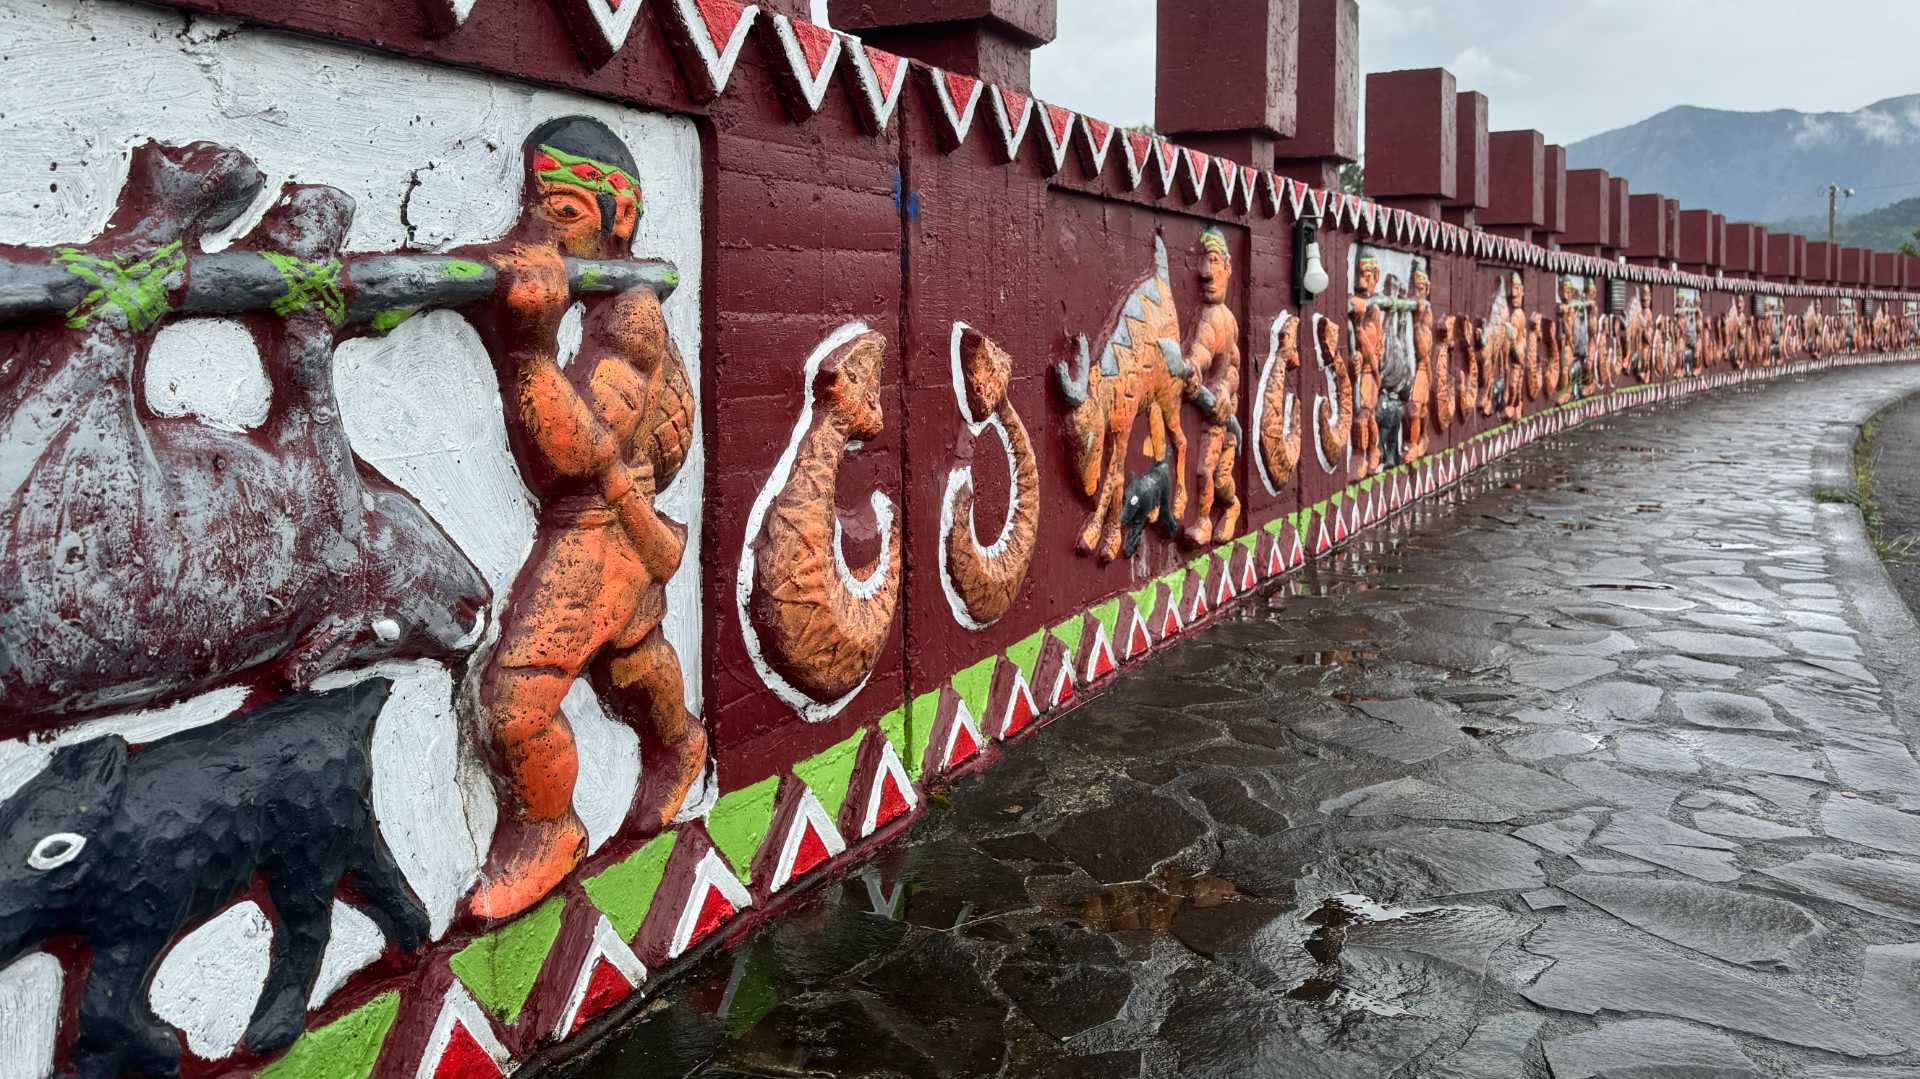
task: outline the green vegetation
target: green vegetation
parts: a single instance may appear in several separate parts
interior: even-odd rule
[[[1901,250],[1909,254],[1920,255],[1920,196],[1898,202],[1867,213],[1840,217],[1837,226],[1837,240],[1843,245],[1865,247],[1880,251]],[[1807,236],[1810,240],[1825,241],[1828,224],[1824,215],[1810,215],[1781,221],[1768,226],[1770,232],[1790,232]]]
[[[1817,488],[1814,493],[1815,500],[1820,503],[1853,505],[1861,511],[1871,542],[1882,561],[1891,564],[1920,564],[1920,534],[1893,534],[1887,525],[1881,508],[1874,494],[1874,473],[1879,460],[1882,416],[1877,414],[1864,424],[1854,446],[1853,461],[1853,490],[1828,487]]]

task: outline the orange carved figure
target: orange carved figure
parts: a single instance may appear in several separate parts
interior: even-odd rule
[[[504,397],[509,437],[526,481],[540,502],[538,534],[502,619],[502,633],[478,682],[480,708],[502,813],[468,911],[482,919],[509,918],[541,899],[582,860],[588,837],[571,801],[579,766],[573,736],[560,705],[576,678],[586,672],[608,713],[639,732],[646,773],[629,818],[657,828],[671,821],[706,763],[706,733],[686,708],[679,657],[660,629],[667,607],[665,585],[680,566],[686,529],[654,512],[653,496],[676,475],[691,448],[694,404],[689,378],[651,289],[587,301],[582,345],[564,368],[559,343],[561,320],[572,302],[564,258],[603,259],[627,255],[642,206],[632,158],[620,139],[597,121],[574,117],[543,125],[526,142],[528,206],[518,226],[489,256],[499,270],[500,290],[474,322],[494,357]]]
[[[1509,275],[1505,288],[1497,291],[1491,313],[1484,327],[1483,362],[1490,368],[1483,381],[1482,415],[1489,415],[1499,407],[1507,420],[1518,420],[1527,402],[1541,393],[1542,375],[1538,361],[1541,344],[1538,320],[1530,320],[1525,310],[1525,285],[1519,273]]]
[[[1076,337],[1076,360],[1055,364],[1056,381],[1070,409],[1064,437],[1084,494],[1096,501],[1075,543],[1081,554],[1097,553],[1102,561],[1112,561],[1122,555],[1125,471],[1135,424],[1144,410],[1148,423],[1144,452],[1156,460],[1165,459],[1171,442],[1174,518],[1184,518],[1187,506],[1186,437],[1180,423],[1180,403],[1189,369],[1180,349],[1178,317],[1169,281],[1169,262],[1163,239],[1155,238],[1155,270],[1128,292],[1113,320],[1113,330],[1095,363],[1086,337]]]
[[[1363,256],[1357,259],[1353,295],[1350,299],[1349,324],[1354,346],[1354,399],[1352,447],[1361,457],[1353,478],[1363,480],[1378,470],[1380,462],[1378,408],[1381,385],[1380,374],[1386,348],[1385,312],[1377,305],[1370,303],[1380,283],[1381,268],[1377,257]]]
[[[758,512],[759,530],[750,537],[753,553],[747,607],[764,661],[785,681],[814,703],[831,704],[858,690],[872,670],[896,620],[902,572],[900,528],[890,502],[877,491],[870,500],[883,548],[869,565],[848,567],[841,548],[842,521],[835,498],[841,462],[853,446],[877,438],[885,428],[880,393],[886,338],[855,323],[831,336],[809,364],[811,404],[797,429],[784,475],[777,473],[770,482],[771,500]]]
[[[1575,278],[1566,277],[1561,280],[1561,300],[1557,313],[1557,323],[1552,328],[1554,363],[1550,365],[1548,389],[1556,404],[1567,404],[1580,389],[1576,380],[1584,378],[1591,359],[1593,320],[1579,281]]]
[[[1300,367],[1299,342],[1300,320],[1284,313],[1274,322],[1272,342],[1260,389],[1259,413],[1255,420],[1259,459],[1269,487],[1277,491],[1291,481],[1297,469],[1302,451],[1303,426],[1300,400],[1289,390],[1294,371]]]
[[[1037,462],[1028,433],[1008,394],[1012,358],[999,346],[971,329],[959,330],[955,344],[966,407],[983,431],[992,416],[1003,432],[1013,470],[1008,518],[998,539],[983,548],[976,537],[973,486],[968,472],[956,469],[949,488],[945,548],[947,580],[969,618],[978,626],[995,622],[1010,609],[1028,571],[1036,539],[1039,502]]]
[[[1234,471],[1242,439],[1238,411],[1241,357],[1238,320],[1226,302],[1233,267],[1225,234],[1211,227],[1201,235],[1205,256],[1200,273],[1204,305],[1186,353],[1186,365],[1190,373],[1185,396],[1201,410],[1203,427],[1201,439],[1196,514],[1184,537],[1196,547],[1234,535],[1240,510]],[[1212,516],[1216,497],[1222,507],[1217,523]]]
[[[1627,363],[1630,370],[1643,384],[1653,381],[1657,373],[1653,316],[1650,287],[1643,286],[1630,304],[1626,328]]]
[[[1581,382],[1578,391],[1585,398],[1598,393],[1610,362],[1607,331],[1608,318],[1603,312],[1599,291],[1598,277],[1587,279],[1584,297],[1585,313],[1589,337],[1588,354],[1581,372]]]
[[[1402,460],[1412,463],[1424,456],[1429,449],[1428,417],[1435,404],[1436,392],[1446,395],[1448,411],[1452,406],[1451,372],[1444,374],[1435,373],[1436,343],[1435,318],[1431,303],[1431,282],[1424,259],[1415,258],[1410,269],[1412,332],[1414,371],[1408,391],[1403,423]],[[1439,364],[1448,365],[1448,357],[1441,353],[1438,358]],[[1439,385],[1442,379],[1447,380],[1444,386]]]

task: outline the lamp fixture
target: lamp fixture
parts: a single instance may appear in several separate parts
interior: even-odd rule
[[[1294,273],[1296,306],[1303,307],[1310,305],[1315,297],[1326,290],[1330,283],[1323,261],[1317,235],[1321,222],[1320,215],[1300,217],[1295,223],[1294,250]]]

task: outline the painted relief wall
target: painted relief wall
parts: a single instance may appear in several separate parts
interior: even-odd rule
[[[127,4],[65,4],[0,13],[9,50],[46,74],[0,121],[0,281],[52,264],[99,282],[77,304],[1,325],[0,497],[6,500],[0,779],[9,843],[33,846],[7,877],[5,910],[72,903],[66,925],[7,926],[6,948],[76,931],[93,956],[86,990],[53,954],[36,954],[0,971],[0,1075],[38,1075],[51,1059],[62,1002],[77,999],[85,1035],[65,1052],[84,1074],[167,1070],[172,1027],[199,1060],[282,1050],[355,972],[444,936],[456,919],[518,914],[618,832],[648,832],[714,794],[698,726],[702,711],[700,341],[702,163],[692,122],[269,32],[195,23],[176,50],[152,46],[182,30],[179,16]],[[343,864],[301,862],[316,852],[240,849],[229,836],[266,795],[190,790],[216,747],[246,781],[332,803],[369,801],[370,815],[323,822],[368,846]],[[227,873],[246,896],[261,869],[267,893],[233,904],[220,894],[154,922],[139,893],[80,896],[124,875],[164,895]],[[365,310],[380,277],[498,278],[510,298],[391,281],[393,306]],[[213,846],[195,879],[167,879],[154,855],[194,833]],[[49,804],[97,783],[113,810],[81,822]],[[122,86],[138,70],[142,90],[104,100],[87,87]],[[85,858],[86,882],[58,882],[63,860]],[[581,281],[596,265],[639,286]],[[334,899],[338,878],[350,877],[366,902]],[[550,825],[561,837],[542,851],[531,836]]]
[[[489,1076],[606,1027],[635,995],[904,831],[935,793],[1231,603],[1540,435],[1626,407],[1838,359],[1879,361],[1920,339],[1920,307],[1612,264],[1430,221],[1191,150],[732,0],[436,0],[358,7],[208,0],[192,6],[318,34],[306,37],[114,0],[0,0],[0,68],[23,96],[0,105],[0,1042],[0,1076]],[[1296,299],[1291,251],[1298,222],[1316,223],[1329,285],[1309,303]]]

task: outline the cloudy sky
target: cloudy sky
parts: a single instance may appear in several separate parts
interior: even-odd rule
[[[1851,111],[1883,99],[1920,91],[1920,0],[1376,0],[1360,0],[1363,71],[1442,66],[1456,74],[1460,87],[1488,93],[1494,129],[1539,128],[1551,141],[1565,143],[1629,124],[1679,104],[1747,110]],[[1153,121],[1155,0],[1058,0],[1059,38],[1034,56],[1034,92],[1040,97],[1123,125]],[[825,0],[815,0],[817,17],[824,17]]]

